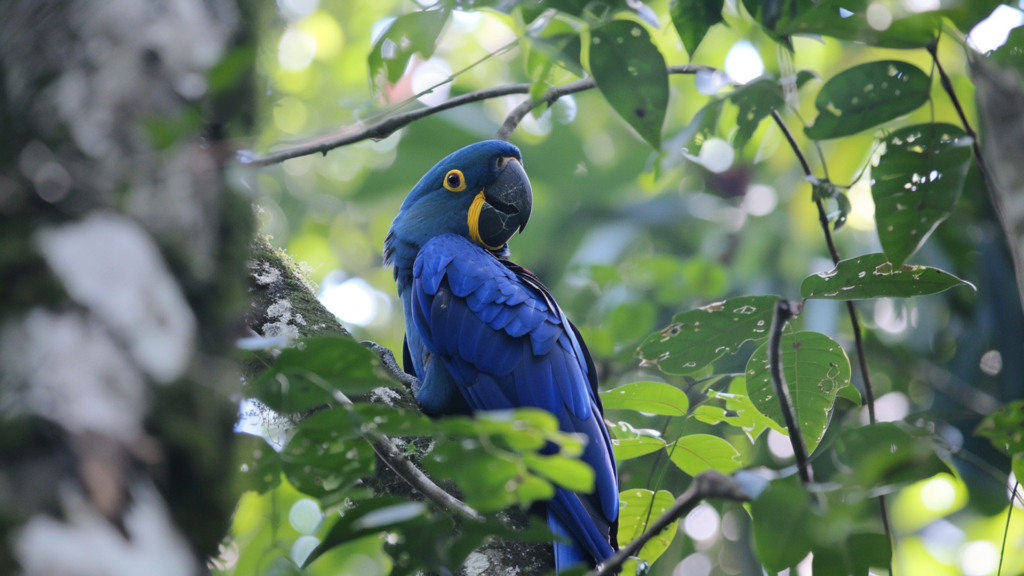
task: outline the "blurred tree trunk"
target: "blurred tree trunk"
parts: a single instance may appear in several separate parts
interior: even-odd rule
[[[250,200],[230,183],[225,167],[234,155],[225,138],[250,133],[253,14],[233,0],[10,0],[0,3],[0,531],[0,573],[46,574],[188,575],[205,572],[206,556],[216,553],[238,495],[231,490],[232,429],[237,413],[238,370],[228,357],[245,309],[245,264],[253,228]]]

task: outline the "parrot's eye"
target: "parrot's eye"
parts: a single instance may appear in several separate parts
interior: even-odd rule
[[[451,170],[446,175],[443,182],[444,187],[448,190],[454,192],[460,192],[466,188],[465,178],[462,172],[458,170]]]

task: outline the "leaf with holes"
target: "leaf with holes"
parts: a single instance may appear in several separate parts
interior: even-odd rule
[[[911,112],[927,102],[930,92],[931,82],[928,75],[912,64],[899,61],[876,61],[856,66],[838,74],[824,85],[816,98],[815,105],[819,114],[813,125],[805,129],[806,136],[815,140],[831,139],[858,133]]]
[[[739,452],[727,441],[716,436],[704,434],[693,434],[682,437],[667,447],[671,455],[671,460],[688,475],[694,476],[707,470],[712,469],[727,475],[741,468],[742,464],[739,460]]]
[[[618,545],[622,547],[633,541],[646,531],[647,527],[672,507],[675,500],[672,494],[664,489],[655,493],[645,489],[632,489],[621,492],[619,496]],[[674,522],[643,546],[637,556],[650,564],[660,557],[670,545],[678,528]]]
[[[922,266],[906,265],[894,269],[885,254],[875,253],[841,261],[836,268],[807,277],[801,284],[801,296],[805,298],[839,300],[855,300],[887,297],[902,298],[939,293],[953,287],[964,285],[974,288],[972,284],[939,269]]]
[[[751,296],[730,299],[674,315],[672,324],[662,330],[651,335],[642,343],[637,352],[642,365],[656,365],[666,374],[688,374],[698,371],[726,353],[734,353],[740,345],[749,340],[758,340],[767,336],[777,296]]]
[[[949,124],[922,124],[895,130],[884,139],[885,152],[881,157],[877,167],[872,169],[872,188],[879,239],[884,251],[894,266],[901,266],[927,239],[938,225],[951,214],[960,197],[972,157],[971,140],[960,128]]]
[[[673,24],[691,58],[711,26],[723,21],[722,12],[725,0],[672,0],[670,4],[670,11]]]
[[[661,133],[669,98],[668,76],[664,58],[642,25],[632,21],[615,20],[592,31],[589,52],[590,68],[597,86],[613,109],[637,131],[643,139],[656,149],[661,147]]]
[[[425,10],[409,13],[395,19],[380,36],[372,48],[368,57],[371,85],[377,95],[383,94],[388,84],[395,84],[402,76],[412,55],[418,53],[426,60],[432,56],[441,34],[452,13],[448,8],[433,10]]]
[[[809,455],[818,446],[827,426],[836,395],[841,388],[850,385],[851,373],[850,363],[842,347],[829,337],[819,333],[805,331],[782,335],[780,350],[784,376],[796,419],[801,429]],[[771,380],[768,362],[768,349],[767,342],[755,351],[746,366],[746,384],[749,397],[758,410],[784,428],[785,422]]]
[[[617,461],[621,461],[636,458],[653,453],[665,447],[666,445],[665,441],[659,438],[644,436],[639,436],[635,438],[625,439],[614,439],[611,441],[614,455]]]
[[[604,409],[628,409],[655,414],[673,416],[682,416],[686,414],[689,407],[689,402],[686,393],[672,385],[656,382],[637,382],[599,393]]]

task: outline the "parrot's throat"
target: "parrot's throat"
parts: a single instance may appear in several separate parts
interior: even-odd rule
[[[484,191],[482,189],[474,199],[468,211],[467,222],[470,234],[470,238],[475,242],[488,249],[496,252],[502,250],[504,245],[496,247],[491,246],[485,243],[482,239],[479,230],[479,224],[480,216],[485,199]]]

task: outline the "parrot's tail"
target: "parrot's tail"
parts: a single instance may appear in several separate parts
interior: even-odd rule
[[[554,534],[568,539],[570,543],[554,542],[555,568],[558,573],[580,564],[592,566],[608,559],[614,552],[613,548],[601,533],[575,493],[562,488],[557,488],[555,498],[548,502],[548,525]]]

